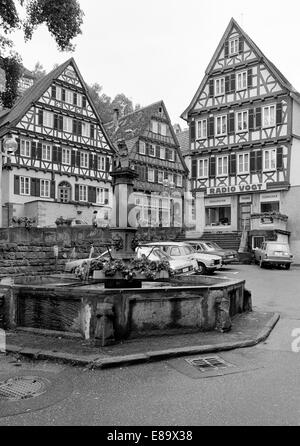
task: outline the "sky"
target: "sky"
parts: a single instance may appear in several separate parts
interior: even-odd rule
[[[54,64],[63,62],[73,56],[87,84],[99,83],[107,95],[113,97],[118,93],[123,93],[134,102],[146,106],[163,98],[173,124],[178,122],[183,129],[187,125],[179,116],[186,109],[200,84],[206,69],[221,38],[232,16],[264,53],[282,72],[298,91],[300,91],[300,57],[299,44],[300,4],[299,0],[162,0],[79,0],[85,15],[81,35],[75,39],[76,49],[74,53],[63,53],[58,50],[54,40],[44,26],[38,29],[30,42],[25,43],[22,33],[18,32],[11,35],[17,50],[22,56],[24,65],[29,69],[33,69],[38,60],[48,72]]]

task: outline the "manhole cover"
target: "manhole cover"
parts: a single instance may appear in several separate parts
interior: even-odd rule
[[[11,378],[3,382],[0,382],[0,401],[6,400],[13,401],[26,399],[36,397],[42,394],[46,391],[47,387],[47,381],[43,379],[32,376],[23,376]]]
[[[221,358],[218,356],[212,356],[210,357],[201,357],[190,359],[186,359],[187,362],[191,365],[195,367],[202,372],[204,372],[210,370],[224,369],[228,367],[233,367],[233,365],[225,361]]]

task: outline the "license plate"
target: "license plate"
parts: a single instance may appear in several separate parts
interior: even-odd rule
[[[278,251],[274,253],[276,257],[277,256],[281,256],[284,254],[282,252],[278,252]]]
[[[183,268],[182,272],[183,270],[183,274],[184,273],[189,271],[189,268]]]

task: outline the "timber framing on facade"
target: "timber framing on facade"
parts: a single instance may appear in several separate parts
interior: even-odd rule
[[[0,114],[0,137],[3,138],[9,133],[15,136],[18,143],[18,150],[4,165],[4,179],[10,186],[2,198],[2,203],[13,204],[20,208],[13,213],[22,214],[20,205],[36,200],[86,206],[111,207],[111,179],[110,175],[111,161],[115,151],[91,98],[85,83],[73,58],[71,58],[38,81],[26,91],[11,110],[3,110]]]

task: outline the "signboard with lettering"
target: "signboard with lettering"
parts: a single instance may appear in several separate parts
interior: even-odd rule
[[[208,196],[209,195],[228,194],[239,193],[260,192],[258,191],[266,190],[266,184],[259,183],[257,184],[242,184],[234,186],[209,187],[206,192]]]
[[[276,192],[278,193],[268,193],[261,195],[260,200],[262,202],[276,202],[280,201],[280,192]]]
[[[240,203],[251,203],[252,201],[252,196],[250,195],[240,195],[239,200]]]
[[[222,206],[223,205],[231,205],[231,197],[220,197],[218,198],[211,198],[205,199],[205,206],[214,205]]]

